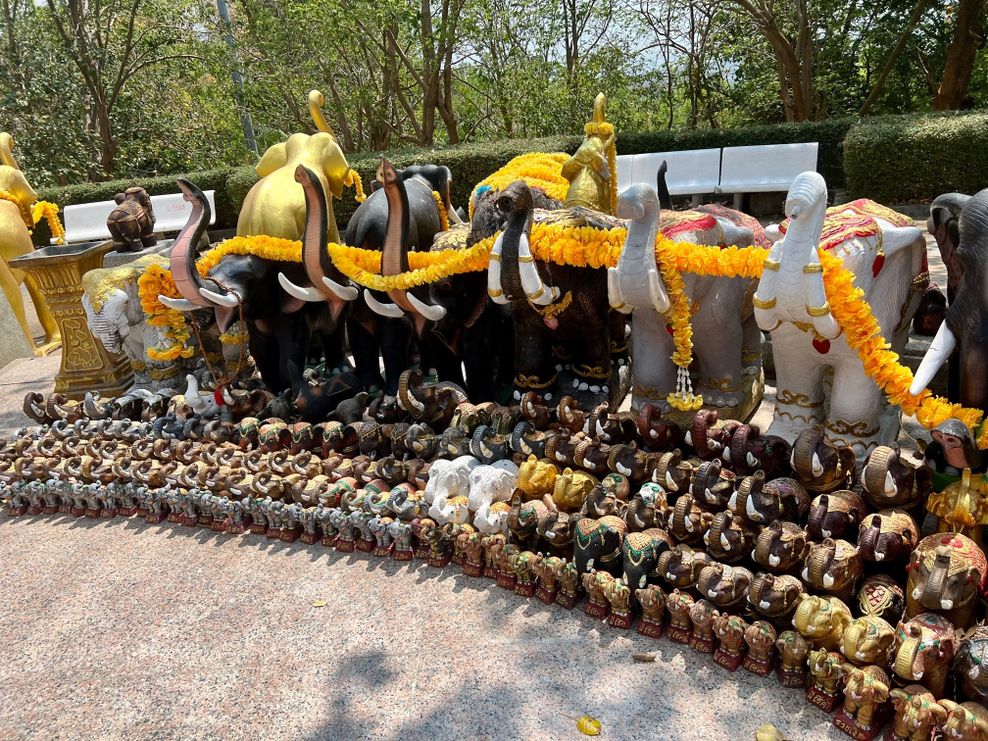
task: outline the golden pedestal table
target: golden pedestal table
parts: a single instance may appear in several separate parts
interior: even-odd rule
[[[66,394],[70,399],[81,399],[87,391],[98,391],[104,398],[121,395],[133,382],[133,374],[129,361],[123,356],[108,353],[99,341],[90,333],[82,303],[82,276],[90,270],[102,267],[103,256],[112,249],[112,241],[108,241],[52,246],[37,250],[10,261],[10,267],[23,270],[31,275],[44,295],[60,331],[63,343],[60,369],[55,380],[55,391]]]

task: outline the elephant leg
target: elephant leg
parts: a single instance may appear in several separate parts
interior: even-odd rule
[[[381,322],[381,340],[380,344],[384,365],[386,393],[391,396],[397,395],[399,378],[402,372],[408,368],[412,337],[412,331],[410,323],[406,318],[399,319],[388,319]]]
[[[318,333],[320,342],[316,347],[317,351],[320,345],[323,353],[325,367],[327,372],[337,368],[345,367],[347,363],[344,348],[345,330],[341,323],[335,331],[329,331],[323,330]]]
[[[756,372],[762,367],[762,348],[763,336],[752,312],[742,321],[742,339],[741,358],[743,371],[752,370]]]
[[[45,297],[31,276],[25,276],[25,284],[39,320],[46,334],[46,341],[50,343],[57,342],[61,340],[60,330],[49,308]]]
[[[860,359],[848,348],[847,355],[834,365],[834,376],[830,402],[829,416],[826,423],[826,436],[829,440],[852,447],[859,461],[864,460],[874,447],[882,442],[881,414],[885,405],[884,395],[875,382],[865,375]]]
[[[586,322],[581,325],[578,360],[573,366],[574,374],[580,378],[580,390],[585,390],[584,383],[589,386],[598,385],[606,385],[610,377],[610,367],[611,359],[609,335],[609,317],[587,317]]]
[[[264,334],[250,325],[248,330],[249,344],[249,350],[262,380],[269,390],[276,391],[281,389],[277,388],[279,380],[278,343],[273,336]]]
[[[633,381],[632,408],[636,410],[648,403],[655,405],[665,414],[670,408],[665,396],[675,391],[677,370],[671,359],[674,349],[673,341],[668,331],[665,319],[654,311],[642,309],[635,312],[632,319],[631,346]]]
[[[365,390],[384,387],[384,380],[381,374],[379,358],[380,352],[380,345],[375,334],[362,323],[355,319],[346,319],[346,329],[350,350],[354,358],[355,372]],[[371,326],[375,331],[380,324],[376,321]]]
[[[548,350],[549,340],[546,336],[542,320],[526,305],[515,308],[517,316],[515,323],[515,369],[514,386],[516,399],[528,391],[535,391],[547,398],[551,397],[552,391],[556,386],[557,374],[552,365],[551,355]]]
[[[820,424],[823,420],[824,406],[823,376],[827,360],[825,356],[821,356],[811,345],[811,335],[803,332],[791,324],[784,324],[772,332],[773,351],[776,373],[776,399],[774,417],[768,433],[782,437],[792,443],[803,428]]]
[[[612,310],[608,312],[608,324],[609,346],[611,361],[615,363],[622,364],[626,363],[628,359],[628,349],[629,347],[627,325],[627,316],[618,311]]]
[[[35,347],[32,333],[27,321],[24,304],[20,288],[20,281],[15,273],[7,264],[5,260],[0,260],[0,286],[8,301],[27,341],[31,348]]]
[[[296,378],[290,367],[293,363],[299,375],[304,370],[312,333],[311,326],[300,316],[293,317],[289,315],[284,317],[277,327],[275,333],[278,349],[278,374],[279,392],[291,388],[294,396],[301,390],[292,386]]]

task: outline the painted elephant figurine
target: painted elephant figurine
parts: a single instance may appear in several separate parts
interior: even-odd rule
[[[895,630],[888,622],[881,618],[873,616],[862,616],[852,621],[843,633],[839,649],[849,661],[858,666],[873,664],[888,667],[895,641]]]
[[[735,607],[746,599],[750,585],[754,577],[752,573],[746,568],[737,566],[730,566],[714,562],[702,568],[696,582],[696,587],[700,594],[707,598],[721,609],[731,609]]]
[[[642,609],[642,615],[643,619],[656,625],[661,625],[664,617],[666,606],[666,596],[662,589],[658,586],[653,584],[646,587],[635,590],[635,596]]]
[[[944,698],[947,676],[956,652],[957,642],[954,625],[943,616],[932,613],[922,613],[905,622],[900,622],[897,627],[892,665],[894,672],[900,679],[923,684],[937,699]]]
[[[845,680],[843,713],[861,727],[870,727],[875,719],[876,710],[889,699],[890,683],[888,675],[881,667],[873,665],[861,667],[844,664]]]
[[[835,597],[812,596],[804,593],[799,596],[797,608],[793,620],[793,626],[809,641],[816,647],[834,651],[840,646],[844,631],[852,621],[851,611],[844,602]]]
[[[930,611],[945,616],[959,629],[968,629],[974,621],[976,607],[980,594],[984,592],[988,573],[985,554],[973,540],[957,533],[938,533],[927,537],[920,541],[910,558],[909,573],[906,589],[906,618],[912,618],[923,612]]]
[[[154,233],[155,217],[151,200],[147,192],[143,187],[135,186],[115,195],[114,200],[116,206],[107,217],[106,226],[113,240],[113,249],[119,252],[137,252],[155,245],[157,241]]]
[[[858,548],[845,540],[826,538],[820,543],[812,543],[809,547],[804,563],[802,578],[810,587],[822,592],[848,598],[853,594],[856,585],[863,573],[863,567]]]
[[[729,464],[734,473],[741,476],[760,471],[768,478],[773,479],[790,474],[789,460],[791,453],[791,445],[784,439],[778,436],[762,434],[758,425],[742,424],[735,429],[730,440]]]
[[[692,624],[690,618],[690,613],[695,603],[694,598],[686,592],[682,592],[678,589],[674,589],[668,596],[666,604],[670,617],[670,628],[676,628],[689,634],[692,629]]]
[[[899,508],[910,509],[924,501],[932,490],[932,471],[920,461],[912,463],[904,459],[898,447],[878,446],[870,454],[861,474],[861,482],[864,494],[871,505],[877,509]]]
[[[653,481],[659,484],[669,493],[676,494],[687,490],[694,472],[694,466],[688,461],[683,460],[682,453],[678,448],[660,456],[657,467],[653,475]]]
[[[555,552],[559,552],[563,550],[569,550],[572,546],[574,530],[579,517],[577,514],[564,512],[550,506],[546,517],[539,521],[536,529],[538,536],[548,543]],[[547,505],[553,500],[547,500]]]
[[[571,469],[567,466],[556,476],[552,492],[552,498],[557,507],[563,511],[572,512],[580,511],[585,501],[599,481],[593,475],[584,471]]]
[[[665,396],[677,390],[678,369],[671,360],[674,348],[672,338],[667,330],[670,301],[668,291],[656,265],[655,244],[659,232],[670,239],[718,245],[753,244],[754,235],[751,229],[698,212],[677,213],[663,224],[658,192],[649,184],[634,184],[619,194],[618,215],[629,220],[627,235],[617,266],[608,270],[608,297],[612,308],[625,313],[635,313],[632,325],[632,354],[634,358],[632,408],[636,410],[649,402],[665,413],[670,408]],[[699,307],[691,319],[695,341],[696,387],[706,404],[719,408],[726,414],[743,418],[760,402],[761,391],[743,393],[743,372],[756,376],[760,370],[760,336],[746,298],[751,295],[753,280],[743,278],[720,278],[683,274],[684,289],[691,303]]]
[[[900,509],[889,509],[868,516],[860,523],[857,542],[862,559],[872,561],[893,561],[904,558],[908,558],[919,542],[919,528],[911,515]]]
[[[597,519],[583,518],[578,521],[574,535],[574,560],[578,572],[582,574],[593,570],[606,571],[615,576],[620,576],[622,572],[622,548],[626,530],[625,522],[612,514]]]
[[[657,408],[652,404],[644,404],[639,408],[638,421],[638,432],[644,446],[647,450],[661,453],[675,448],[682,442],[683,432],[679,425],[672,421],[661,417]]]
[[[773,421],[768,432],[793,442],[806,427],[825,424],[827,439],[851,447],[857,460],[863,460],[874,446],[895,439],[898,428],[898,410],[888,406],[878,385],[868,376],[855,350],[850,347],[828,304],[818,249],[822,249],[841,260],[872,307],[884,337],[895,352],[902,352],[921,293],[918,289],[925,268],[925,240],[909,219],[866,200],[827,209],[827,186],[821,175],[807,171],[795,179],[786,198],[785,209],[788,220],[781,239],[773,243],[754,297],[755,316],[759,327],[772,335],[779,393]],[[839,225],[869,217],[873,223],[869,234],[846,238]],[[824,368],[833,367],[834,376],[828,416],[824,419]]]
[[[690,488],[690,492],[698,506],[712,512],[718,512],[724,509],[735,495],[736,477],[732,472],[722,467],[720,460],[713,460],[702,463],[695,473]]]
[[[781,623],[788,622],[796,608],[804,588],[802,582],[793,576],[789,575],[775,575],[759,573],[754,576],[749,586],[747,597],[752,610],[768,619]]]
[[[659,485],[652,483],[645,483],[628,503],[624,513],[624,519],[630,532],[640,531],[655,527],[661,527],[666,521],[669,509],[665,490]]]
[[[642,589],[646,587],[651,579],[653,583],[658,579],[654,571],[659,558],[662,553],[673,548],[674,543],[671,537],[665,531],[658,528],[652,528],[639,532],[631,532],[625,536],[622,547],[623,559],[623,582],[633,589]]]
[[[735,518],[731,512],[726,510],[714,516],[709,528],[704,534],[703,539],[707,552],[713,559],[726,563],[733,563],[747,557],[751,551],[754,534],[740,518]]]
[[[811,539],[817,540],[825,538],[851,538],[857,530],[862,519],[867,511],[867,507],[859,496],[848,490],[840,490],[827,494],[821,494],[812,501],[807,522],[807,531]]]
[[[523,503],[520,495],[516,492],[513,496],[511,502],[511,508],[508,518],[508,527],[513,539],[522,544],[534,544],[539,526],[549,517],[550,509],[544,502],[536,500]]]
[[[738,485],[728,504],[729,509],[744,520],[756,525],[766,525],[776,520],[783,520],[795,522],[801,521],[809,507],[810,500],[805,488],[795,479],[782,477],[766,482],[764,472],[757,470],[754,474],[744,477]]]
[[[808,535],[805,530],[791,522],[775,520],[761,531],[757,537],[751,555],[753,560],[773,573],[787,573],[804,561],[809,545]]]
[[[702,542],[703,535],[709,527],[713,519],[713,515],[701,509],[690,494],[682,494],[668,514],[667,529],[678,541],[692,545],[696,545]]]
[[[833,445],[826,438],[823,430],[817,427],[802,429],[793,444],[790,463],[797,479],[813,494],[828,493],[839,489],[847,490],[852,488],[856,474],[856,463],[852,449]]]
[[[958,682],[958,693],[963,699],[988,704],[988,627],[980,626],[962,640],[954,664],[954,672]]]
[[[684,544],[680,543],[673,548],[660,554],[656,567],[657,573],[667,581],[672,587],[685,589],[694,586],[703,568],[710,564],[711,560],[704,551],[696,551]]]
[[[890,691],[890,697],[895,713],[893,721],[891,738],[895,741],[928,741],[947,718],[947,712],[943,706],[938,703],[932,694],[923,685],[911,684],[901,689],[895,688]]]
[[[941,699],[940,704],[947,712],[947,717],[943,724],[943,733],[945,738],[956,739],[983,739],[988,738],[988,710],[983,706],[973,702],[967,702],[959,704],[947,699]]]
[[[805,662],[810,646],[804,637],[798,631],[788,630],[780,634],[775,644],[780,657],[782,670],[794,674],[805,672]]]

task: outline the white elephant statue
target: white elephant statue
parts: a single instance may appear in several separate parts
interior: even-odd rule
[[[771,248],[754,299],[754,312],[759,328],[772,334],[777,381],[777,394],[774,418],[768,432],[793,442],[803,429],[823,425],[828,441],[851,447],[860,462],[878,445],[895,441],[899,427],[899,409],[888,405],[878,385],[865,373],[862,361],[845,339],[828,303],[818,249],[826,248],[852,272],[893,351],[901,353],[907,340],[910,324],[921,297],[925,268],[925,243],[918,228],[906,225],[909,220],[867,200],[827,210],[827,184],[817,172],[805,172],[795,179],[784,202],[789,225]],[[826,391],[828,368],[833,374],[829,400]],[[820,245],[826,221],[827,240]],[[874,235],[859,235],[870,227]]]
[[[470,510],[476,512],[485,504],[489,505],[495,502],[508,502],[516,487],[519,467],[510,460],[500,460],[488,465],[483,465],[473,468],[469,477],[470,484],[468,500]]]
[[[439,496],[447,499],[456,496],[468,496],[470,489],[470,474],[476,467],[481,465],[480,461],[472,456],[464,455],[451,460],[440,459],[433,462],[429,470],[429,478],[423,496],[426,504],[431,506]]]
[[[666,321],[671,302],[655,261],[655,243],[659,230],[674,241],[720,246],[753,244],[757,236],[742,214],[721,208],[716,215],[699,211],[671,213],[663,221],[657,190],[648,184],[634,184],[619,194],[618,215],[629,220],[627,237],[617,266],[609,269],[608,288],[610,306],[626,314],[632,314],[633,410],[651,402],[664,413],[671,411],[665,396],[677,390],[677,367],[672,361],[675,346]],[[683,274],[685,292],[696,309],[691,318],[694,361],[690,371],[693,390],[703,396],[705,408],[716,409],[722,418],[747,418],[761,401],[763,386],[761,367],[761,335],[753,317],[749,298],[754,288],[754,280]]]

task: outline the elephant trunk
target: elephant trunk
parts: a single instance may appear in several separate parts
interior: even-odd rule
[[[862,483],[865,489],[873,495],[881,492],[890,499],[898,496],[898,487],[891,473],[891,466],[898,458],[898,453],[894,449],[880,445],[870,455],[862,475]]]
[[[660,314],[666,313],[671,305],[668,292],[658,273],[654,253],[660,213],[659,201],[654,190],[647,186],[639,184],[630,186],[619,198],[618,215],[630,219],[627,234],[617,267],[608,269],[608,288],[609,300],[611,307],[628,314],[635,308],[650,308]]]
[[[814,584],[822,584],[826,589],[833,585],[833,578],[828,572],[834,556],[834,551],[829,548],[820,547],[814,550],[809,559],[807,567],[808,573],[808,580]]]
[[[949,610],[953,608],[953,600],[947,598],[944,594],[944,588],[946,584],[951,558],[949,553],[942,553],[938,552],[931,570],[924,583],[915,588],[912,596],[930,610]]]
[[[885,558],[886,554],[885,550],[881,542],[881,517],[877,515],[872,515],[868,528],[859,536],[858,543],[859,549],[864,553],[870,553],[876,561],[881,561]]]
[[[919,651],[920,637],[910,637],[903,641],[896,654],[894,662],[894,672],[901,677],[918,681],[922,678],[925,669],[922,658],[923,654]]]
[[[326,246],[329,226],[329,213],[326,194],[317,175],[302,164],[296,168],[295,179],[302,187],[306,208],[306,212],[302,242],[302,262],[305,272],[314,287],[301,287],[291,282],[283,273],[279,273],[278,279],[283,289],[292,296],[303,301],[314,302],[324,301],[328,303],[333,320],[337,320],[347,302],[355,300],[359,294],[357,289],[346,284],[346,279],[331,260]]]
[[[558,297],[558,289],[546,285],[539,274],[538,269],[531,254],[529,239],[533,209],[533,201],[530,189],[523,181],[517,181],[509,186],[499,198],[503,211],[510,210],[503,233],[496,242],[490,259],[489,282],[489,293],[496,302],[527,300],[538,306],[546,306]]]
[[[196,265],[196,249],[205,232],[211,217],[211,208],[204,194],[197,186],[185,179],[179,177],[177,184],[183,193],[184,199],[193,206],[189,219],[176,238],[170,253],[170,267],[173,278],[182,300],[159,296],[159,300],[170,308],[188,312],[198,308],[212,308],[219,304],[203,293],[204,287]]]

